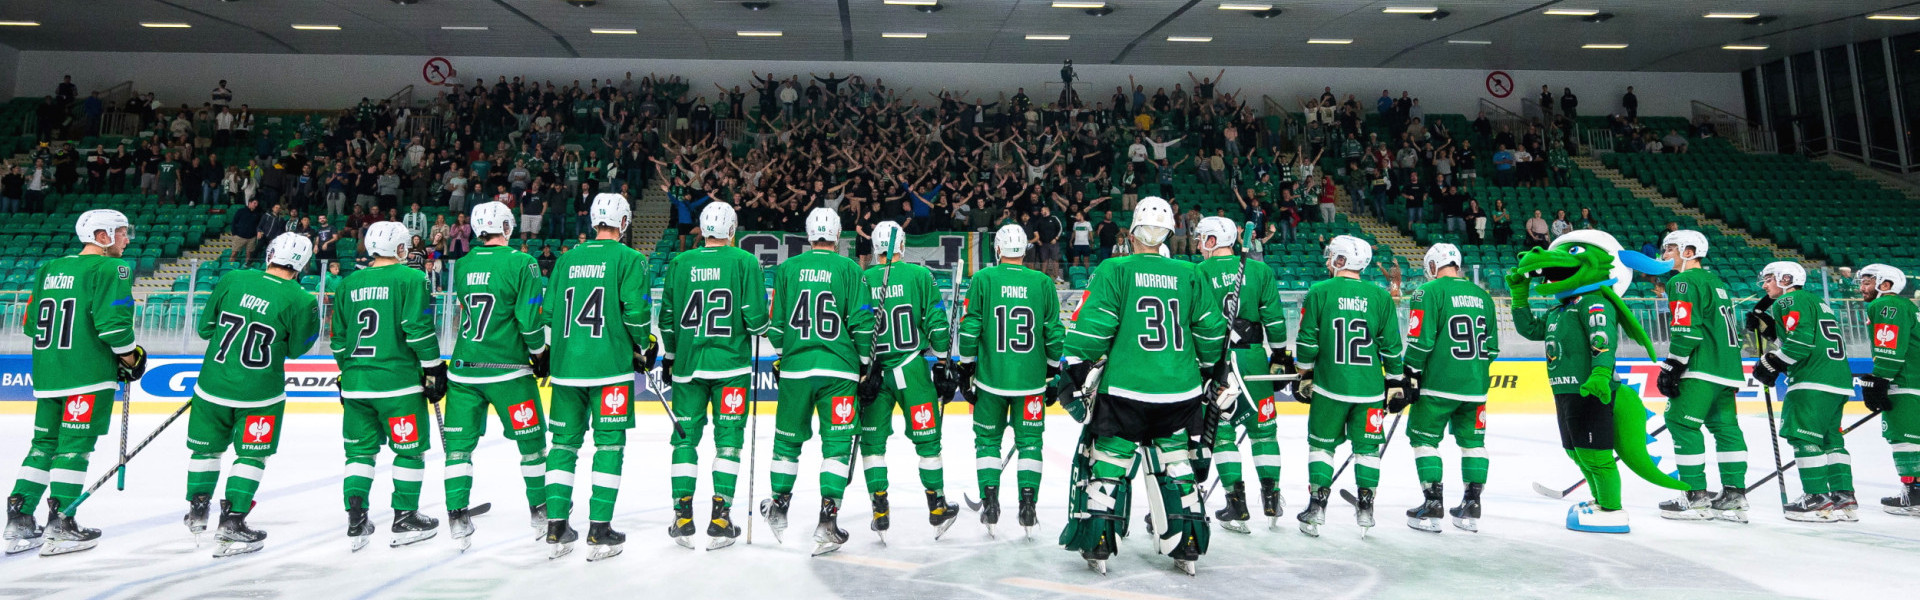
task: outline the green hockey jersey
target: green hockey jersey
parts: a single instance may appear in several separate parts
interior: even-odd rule
[[[1895,294],[1882,294],[1868,306],[1873,364],[1872,375],[1892,380],[1891,394],[1920,396],[1920,312],[1913,301]]]
[[[563,255],[553,269],[545,299],[555,308],[546,312],[552,347],[550,383],[557,385],[588,387],[634,381],[633,354],[648,348],[651,323],[650,279],[647,256],[615,240],[594,240],[582,243]]]
[[[914,263],[896,262],[885,265],[876,265],[865,271],[865,283],[869,290],[867,310],[875,311],[874,344],[875,357],[887,370],[899,367],[908,361],[921,359],[923,351],[944,359],[952,346],[951,333],[944,302],[928,268]]]
[[[453,350],[454,361],[447,377],[452,381],[469,385],[505,381],[533,375],[530,366],[511,368],[487,368],[463,366],[468,363],[529,365],[529,355],[546,349],[548,344],[543,316],[545,291],[541,284],[538,266],[532,256],[505,246],[481,246],[457,261],[453,279],[453,290],[461,310],[460,331]]]
[[[193,394],[217,405],[240,408],[262,407],[285,401],[285,360],[305,354],[316,343],[319,324],[318,301],[296,282],[271,275],[259,270],[240,270],[223,276],[209,298],[196,329],[200,338],[209,341]]]
[[[1835,315],[1820,297],[1803,289],[1793,289],[1777,298],[1770,310],[1778,326],[1779,347],[1774,352],[1789,364],[1785,371],[1790,391],[1806,389],[1850,396],[1854,395],[1852,376]]]
[[[784,261],[777,265],[769,339],[779,357],[779,369],[781,378],[829,377],[857,381],[872,349],[873,316],[866,300],[871,292],[864,283],[864,274],[856,261],[831,251],[812,249]]]
[[[1108,366],[1099,384],[1099,392],[1148,403],[1172,403],[1199,399],[1202,389],[1200,369],[1209,368],[1221,359],[1227,326],[1219,311],[1220,300],[1206,287],[1195,265],[1151,254],[1134,254],[1106,260],[1097,267],[1067,340],[1068,362],[1108,358]]]
[[[1717,274],[1702,268],[1697,268],[1681,272],[1671,277],[1667,285],[1671,317],[1669,355],[1687,365],[1683,379],[1697,379],[1735,388],[1743,386],[1745,378],[1739,341],[1734,325],[1735,308],[1727,286]]]
[[[1048,365],[1058,366],[1064,349],[1065,330],[1059,315],[1059,301],[1055,280],[1043,273],[1018,264],[998,264],[979,271],[971,278],[962,309],[958,353],[960,362],[978,362],[973,382],[980,390],[1000,396],[1011,397],[1039,394],[1045,390]]]
[[[1385,288],[1353,278],[1337,277],[1312,284],[1303,303],[1301,322],[1296,337],[1296,357],[1300,370],[1313,370],[1313,397],[1352,403],[1370,403],[1384,400],[1385,376],[1400,376],[1404,371],[1404,347],[1395,303]]]
[[[1196,267],[1210,291],[1222,301],[1221,312],[1223,319],[1227,316],[1226,297],[1237,290],[1237,317],[1255,324],[1261,333],[1259,339],[1235,341],[1233,353],[1241,375],[1267,374],[1269,370],[1269,349],[1278,350],[1285,347],[1287,336],[1285,307],[1280,300],[1274,274],[1270,265],[1256,260],[1245,260],[1244,284],[1240,280],[1242,258],[1234,256],[1215,256],[1202,261]]]
[[[1597,367],[1611,372],[1615,369],[1620,335],[1619,314],[1600,292],[1590,292],[1563,299],[1543,316],[1535,315],[1527,302],[1515,300],[1511,311],[1516,331],[1525,339],[1545,341],[1550,389],[1555,394],[1580,394],[1579,389]]]
[[[660,308],[656,316],[663,356],[674,359],[673,381],[685,383],[695,378],[712,380],[746,375],[752,372],[755,339],[767,332],[768,324],[766,294],[762,268],[757,257],[737,247],[702,247],[676,255],[669,265]]]
[[[1420,372],[1421,395],[1466,402],[1485,402],[1490,380],[1490,365],[1499,353],[1497,318],[1490,295],[1474,283],[1461,277],[1440,277],[1423,285],[1410,296],[1406,329],[1407,345],[1406,362],[1408,368]]]
[[[334,293],[330,327],[330,348],[341,370],[340,387],[344,398],[389,398],[422,392],[423,368],[440,363],[439,345],[432,317],[429,313],[431,296],[425,274],[402,263],[356,270],[344,278]]]
[[[52,260],[35,271],[34,288],[25,317],[25,334],[32,340],[31,367],[35,398],[54,398],[118,388],[116,355],[132,351],[136,344],[132,323],[134,304],[131,291],[132,277],[126,261],[101,255],[72,255]]]

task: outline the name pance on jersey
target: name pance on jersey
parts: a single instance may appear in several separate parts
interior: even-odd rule
[[[1028,293],[1027,288],[1018,286],[1001,286],[1001,295],[1003,298],[1016,299],[1024,299],[1028,298]]]
[[[569,268],[569,276],[572,278],[605,278],[606,268],[604,264],[578,265],[574,265]]]
[[[389,288],[382,286],[359,288],[352,291],[351,295],[351,299],[356,302],[372,300],[387,300],[390,296]]]

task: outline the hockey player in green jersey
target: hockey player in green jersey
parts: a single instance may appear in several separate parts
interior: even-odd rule
[[[1342,442],[1351,440],[1355,464],[1356,522],[1364,532],[1375,524],[1373,513],[1387,413],[1399,414],[1412,400],[1404,372],[1404,350],[1395,302],[1384,288],[1360,280],[1360,275],[1372,260],[1372,248],[1365,240],[1343,234],[1326,243],[1324,263],[1333,278],[1312,284],[1302,305],[1302,317],[1295,341],[1300,378],[1295,398],[1310,404],[1308,425],[1309,457],[1309,506],[1298,515],[1301,532],[1317,537],[1323,523],[1334,474],[1333,455]]]
[[[1855,276],[1863,298],[1867,303],[1873,371],[1861,377],[1863,399],[1870,410],[1882,412],[1883,435],[1892,447],[1894,463],[1902,484],[1901,494],[1880,500],[1885,513],[1903,516],[1920,516],[1920,453],[1920,316],[1913,301],[1900,295],[1904,290],[1908,277],[1898,269],[1884,264],[1875,264],[1862,268]]]
[[[704,247],[677,254],[670,263],[656,321],[661,345],[662,375],[672,379],[673,418],[680,422],[686,437],[673,436],[671,487],[675,516],[668,533],[682,546],[693,549],[693,496],[697,478],[698,448],[710,411],[714,427],[714,446],[712,511],[707,529],[709,551],[733,545],[741,529],[731,519],[731,508],[741,460],[757,338],[767,332],[767,308],[761,264],[754,255],[732,245],[736,218],[734,208],[723,202],[712,202],[702,210],[699,225]]]
[[[1760,273],[1761,286],[1769,298],[1755,307],[1754,329],[1778,346],[1759,358],[1752,375],[1764,387],[1774,387],[1781,374],[1786,374],[1787,390],[1782,406],[1781,436],[1793,447],[1803,490],[1801,497],[1783,507],[1788,520],[1807,522],[1857,521],[1857,501],[1854,496],[1851,463],[1841,431],[1842,410],[1855,391],[1836,317],[1823,298],[1801,288],[1808,279],[1804,267],[1791,261],[1769,262]]]
[[[1620,384],[1614,370],[1622,332],[1656,357],[1646,332],[1617,295],[1626,289],[1634,272],[1663,275],[1672,265],[1623,249],[1611,235],[1595,230],[1581,230],[1561,235],[1546,249],[1533,249],[1521,254],[1517,266],[1506,278],[1512,300],[1511,313],[1516,332],[1525,339],[1545,341],[1548,380],[1553,393],[1563,448],[1581,469],[1595,500],[1570,507],[1565,522],[1569,530],[1596,533],[1629,533],[1630,525],[1620,499],[1621,480],[1616,459],[1646,481],[1672,489],[1685,490],[1685,484],[1662,473],[1646,451],[1645,410],[1636,391]],[[1529,300],[1534,292],[1555,297],[1559,302],[1543,318],[1532,311]]]
[[[252,529],[244,522],[251,509],[268,459],[278,450],[285,405],[285,360],[305,354],[316,342],[319,325],[318,301],[296,281],[313,255],[313,243],[301,234],[287,233],[276,237],[266,250],[265,271],[241,270],[223,276],[208,299],[196,333],[209,342],[193,393],[186,445],[192,453],[187,476],[188,511],[183,521],[196,537],[206,529],[211,498],[217,486],[222,456],[230,445],[237,455],[222,499],[215,558],[259,551],[267,532]]]
[[[1129,470],[1137,451],[1146,448],[1145,464],[1159,486],[1148,498],[1157,550],[1190,575],[1197,570],[1196,560],[1206,552],[1210,534],[1191,461],[1204,419],[1205,389],[1223,350],[1227,327],[1218,310],[1220,304],[1193,265],[1158,255],[1175,225],[1173,210],[1164,199],[1148,196],[1137,204],[1129,232],[1132,254],[1100,263],[1067,341],[1066,371],[1077,390],[1094,385],[1091,410],[1076,453],[1070,492],[1070,519],[1060,538],[1063,547],[1080,553],[1092,569],[1104,573],[1107,559],[1116,551],[1126,515],[1118,497],[1131,484]],[[1098,381],[1093,380],[1095,362],[1103,358],[1109,366]]]
[[[6,553],[13,554],[41,547],[43,557],[95,548],[101,531],[79,526],[71,514],[62,513],[82,492],[90,455],[99,436],[108,432],[116,388],[137,379],[146,371],[146,353],[134,340],[131,269],[120,258],[134,234],[124,214],[105,209],[83,212],[76,224],[76,233],[84,248],[78,253],[50,261],[35,271],[24,332],[32,341],[31,362],[35,415],[29,449],[7,502]],[[50,512],[44,531],[36,524],[31,512],[43,494],[48,495]]]
[[[1060,319],[1056,284],[1050,277],[1023,264],[1029,237],[1018,224],[1001,226],[993,238],[1001,263],[979,270],[972,277],[963,306],[956,367],[964,397],[972,400],[977,479],[981,496],[981,520],[991,534],[1000,514],[999,493],[1003,464],[1001,445],[1007,427],[1012,426],[1017,457],[1018,522],[1030,535],[1037,522],[1037,498],[1043,468],[1042,439],[1044,433],[1047,384],[1059,371],[1065,332]]]
[[[892,433],[895,408],[905,417],[906,435],[919,457],[918,468],[937,541],[958,517],[958,505],[947,501],[944,492],[944,470],[941,452],[941,427],[945,403],[952,400],[956,385],[946,358],[952,342],[945,305],[927,267],[901,261],[906,232],[896,223],[886,221],[873,230],[875,264],[866,271],[865,284],[870,290],[868,309],[875,314],[874,365],[867,373],[863,386],[859,437],[861,465],[874,509],[870,528],[882,537],[890,525],[886,444]],[[924,356],[931,355],[937,360],[930,369]]]
[[[776,271],[769,340],[778,359],[774,364],[778,383],[774,454],[769,471],[774,498],[763,500],[758,508],[778,539],[786,527],[803,443],[812,437],[815,414],[820,428],[822,460],[819,477],[822,499],[815,535],[815,555],[833,551],[847,540],[847,532],[838,528],[837,517],[851,472],[851,440],[856,428],[856,384],[869,361],[873,323],[871,310],[865,307],[870,292],[858,263],[836,252],[842,221],[831,208],[816,208],[806,217],[805,230],[811,249],[780,263]]]
[[[1195,230],[1196,240],[1203,255],[1209,256],[1197,265],[1199,275],[1216,297],[1237,299],[1238,307],[1224,308],[1222,314],[1235,314],[1229,326],[1233,356],[1241,376],[1267,374],[1275,368],[1290,373],[1295,365],[1285,346],[1287,335],[1285,309],[1278,296],[1273,269],[1265,263],[1234,255],[1233,244],[1238,238],[1235,222],[1225,217],[1202,218]],[[1274,385],[1271,381],[1244,381],[1246,387],[1231,418],[1222,420],[1217,429],[1211,462],[1219,474],[1219,485],[1227,489],[1226,506],[1214,514],[1224,529],[1240,533],[1251,533],[1246,524],[1250,517],[1236,431],[1243,426],[1252,442],[1251,449],[1264,511],[1270,525],[1285,511],[1279,487],[1280,464]]]
[[[1490,365],[1499,353],[1497,316],[1489,293],[1463,277],[1464,259],[1453,244],[1434,244],[1424,256],[1423,269],[1430,281],[1411,294],[1406,329],[1407,344],[1406,365],[1411,387],[1418,390],[1418,401],[1412,405],[1407,431],[1424,497],[1423,505],[1406,511],[1410,528],[1439,533],[1443,507],[1443,466],[1438,446],[1450,429],[1461,452],[1460,470],[1464,489],[1460,505],[1450,510],[1456,528],[1476,532],[1481,510],[1480,497],[1487,480],[1489,460],[1485,447],[1486,405]]]
[[[1661,517],[1678,520],[1723,520],[1746,523],[1746,444],[1737,420],[1735,397],[1746,379],[1733,319],[1736,310],[1725,281],[1701,265],[1708,252],[1708,239],[1697,231],[1678,230],[1667,235],[1662,243],[1663,259],[1672,261],[1677,272],[1667,283],[1671,319],[1669,351],[1655,385],[1669,399],[1664,417],[1674,442],[1674,459],[1680,478],[1688,487],[1682,497],[1660,503]],[[1713,435],[1722,491],[1717,496],[1707,489],[1704,429]]]
[[[419,514],[419,498],[431,436],[426,417],[427,402],[438,402],[446,393],[446,364],[441,360],[435,327],[430,313],[431,294],[425,274],[402,263],[410,233],[397,221],[371,224],[363,238],[372,263],[346,276],[335,291],[330,322],[330,348],[341,371],[340,381],[347,472],[344,487],[350,545],[356,551],[365,546],[374,529],[367,517],[376,459],[383,442],[394,451],[392,506],[394,513],[392,546],[412,544],[435,536],[439,520]]]
[[[451,288],[460,306],[461,326],[453,351],[445,410],[446,467],[444,472],[450,537],[463,549],[469,547],[474,529],[469,503],[473,482],[472,455],[486,431],[489,414],[497,415],[503,436],[515,443],[532,525],[539,534],[546,533],[546,425],[536,380],[548,376],[549,359],[547,334],[543,317],[544,293],[538,267],[532,256],[509,247],[514,227],[513,211],[501,202],[487,202],[473,208],[471,224],[479,243],[471,252],[457,261]]]
[[[589,510],[589,562],[619,555],[626,535],[611,528],[623,465],[627,433],[635,424],[631,411],[636,372],[650,368],[657,351],[651,335],[650,279],[647,257],[619,240],[631,222],[629,201],[616,193],[599,193],[592,201],[588,215],[595,237],[567,252],[554,267],[545,297],[557,309],[546,312],[551,342],[551,404],[548,423],[553,438],[546,472],[549,558],[566,555],[578,534],[568,524],[578,456],[587,432],[591,430],[594,444]]]

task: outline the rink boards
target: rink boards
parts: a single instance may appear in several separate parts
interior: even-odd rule
[[[1553,412],[1551,394],[1546,382],[1546,365],[1543,359],[1504,359],[1493,362],[1487,410],[1499,414],[1544,414]],[[202,358],[198,356],[152,356],[147,374],[130,389],[136,412],[166,412],[190,398]],[[311,356],[286,363],[288,409],[293,412],[332,413],[340,411],[335,383],[339,373],[331,356]],[[30,360],[26,355],[0,355],[0,414],[32,413]],[[1618,368],[1622,382],[1638,390],[1649,403],[1664,402],[1664,398],[1652,384],[1660,370],[1658,363],[1642,360],[1623,361]],[[774,382],[769,359],[760,359],[753,381],[754,401],[775,401]],[[641,386],[637,387],[636,413],[662,414],[655,395]],[[1743,402],[1761,402],[1760,386],[1749,378],[1737,397]],[[1281,414],[1305,414],[1306,405],[1282,401],[1275,404]],[[1870,359],[1849,359],[1855,374],[1871,371]],[[968,406],[965,402],[955,402],[947,410],[965,412]],[[1754,361],[1745,363],[1750,374]],[[544,401],[548,389],[540,389]]]

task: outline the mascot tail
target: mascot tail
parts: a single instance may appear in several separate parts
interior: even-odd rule
[[[1659,486],[1682,491],[1689,489],[1687,485],[1663,472],[1654,462],[1647,449],[1646,412],[1639,395],[1633,388],[1623,385],[1615,384],[1612,406],[1615,428],[1615,446],[1621,461],[1633,472],[1644,480]]]

